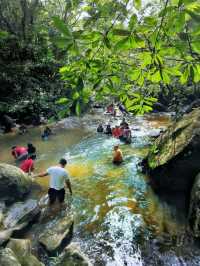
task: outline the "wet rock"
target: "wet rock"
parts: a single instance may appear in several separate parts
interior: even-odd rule
[[[38,205],[37,200],[29,199],[24,202],[19,202],[12,205],[8,211],[5,219],[3,222],[5,228],[13,228],[17,226],[25,227],[30,222],[34,220],[40,212],[40,209]]]
[[[46,224],[45,223],[45,228],[43,233],[39,236],[39,241],[42,246],[51,254],[61,249],[65,241],[66,241],[71,238],[73,226],[73,215],[70,213],[64,213],[64,216],[60,216],[51,221]]]
[[[192,232],[195,237],[200,237],[200,173],[196,176],[195,181],[191,192],[190,205],[188,219],[190,228]]]
[[[23,266],[43,266],[44,264],[39,261],[36,257],[31,254],[31,241],[27,239],[11,239],[8,244],[7,247],[13,251],[16,257],[21,264]]]
[[[13,229],[10,229],[6,230],[0,231],[0,246],[9,240],[11,236],[13,233]]]
[[[158,191],[178,191],[184,193],[189,193],[191,189],[195,177],[200,170],[200,166],[199,162],[200,154],[200,109],[197,109],[184,116],[180,119],[172,124],[167,130],[156,139],[152,146],[146,159],[142,163],[144,169],[148,172],[151,177],[151,182],[154,188]]]
[[[0,252],[0,265],[3,266],[21,266],[21,265],[14,253],[11,249],[7,248],[3,249],[1,249]]]
[[[30,190],[31,185],[32,181],[30,177],[29,176],[24,174],[24,172],[20,169],[14,166],[8,164],[0,163],[0,198],[6,200],[11,201],[9,202],[14,201],[17,199],[22,199],[24,195],[28,193]]]
[[[65,248],[64,253],[59,261],[56,265],[57,266],[92,266],[91,262],[89,260],[80,250],[80,249],[76,243],[71,243],[70,245]]]

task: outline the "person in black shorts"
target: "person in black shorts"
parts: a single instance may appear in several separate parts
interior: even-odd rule
[[[49,188],[48,192],[49,200],[49,204],[51,205],[53,204],[58,200],[60,207],[64,201],[65,197],[65,185],[67,186],[69,190],[71,195],[72,195],[71,182],[70,184],[69,176],[67,170],[65,170],[65,165],[66,167],[67,162],[66,160],[62,158],[59,162],[59,165],[55,166],[53,166],[47,169],[46,172],[36,175],[39,177],[43,177],[49,175],[50,175]]]

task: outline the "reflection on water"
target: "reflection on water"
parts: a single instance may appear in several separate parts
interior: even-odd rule
[[[197,265],[195,261],[199,262],[198,256],[188,260],[190,264],[183,264],[182,253],[176,254],[175,248],[177,243],[172,240],[178,237],[185,227],[184,221],[182,222],[175,208],[170,207],[165,203],[161,202],[148,185],[148,178],[140,173],[137,165],[141,158],[145,156],[148,150],[148,138],[143,137],[145,131],[149,131],[152,126],[156,128],[160,126],[165,126],[170,120],[165,117],[163,118],[151,117],[146,119],[138,118],[133,121],[135,127],[139,127],[141,134],[135,134],[134,142],[130,145],[121,144],[121,149],[124,155],[124,163],[120,166],[116,166],[111,163],[113,145],[120,142],[118,140],[94,133],[90,133],[82,128],[70,129],[67,130],[63,129],[59,130],[56,135],[46,142],[41,141],[40,136],[40,129],[34,129],[27,135],[18,137],[11,135],[0,138],[1,151],[0,154],[0,160],[6,162],[12,162],[12,158],[10,157],[9,148],[15,144],[25,144],[31,141],[38,149],[38,159],[36,164],[37,172],[44,170],[49,166],[56,163],[60,157],[65,156],[69,163],[67,167],[70,174],[73,188],[73,207],[76,215],[75,228],[75,240],[81,244],[82,248],[89,256],[95,265],[122,266],[126,265],[130,266],[135,265]],[[48,186],[48,178],[38,178],[37,181],[42,187],[42,192],[37,192],[37,197],[40,193],[45,194]],[[164,234],[169,239],[168,243],[162,240]],[[161,242],[163,244],[153,245],[155,239],[157,243]],[[164,247],[162,252],[160,246]]]

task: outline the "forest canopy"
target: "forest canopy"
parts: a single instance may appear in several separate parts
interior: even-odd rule
[[[154,104],[158,102],[173,106],[182,105],[199,98],[200,64],[200,1],[190,0],[164,0],[160,1],[120,0],[61,0],[57,1],[49,0],[0,0],[0,62],[1,72],[0,76],[2,93],[0,101],[2,109],[6,110],[13,101],[21,102],[20,108],[31,108],[39,112],[58,107],[59,115],[64,116],[72,111],[79,115],[84,111],[90,102],[101,102],[114,100],[122,102],[130,112],[141,114],[152,111]],[[12,104],[13,108],[19,108],[19,105]]]

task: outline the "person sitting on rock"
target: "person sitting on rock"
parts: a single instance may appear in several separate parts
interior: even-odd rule
[[[13,146],[12,148],[12,152],[11,152],[13,156],[16,160],[21,161],[27,159],[28,155],[28,152],[26,147],[20,146]]]
[[[118,165],[122,163],[123,161],[123,156],[121,150],[119,149],[119,145],[115,145],[114,148],[113,160],[113,164],[117,164]]]
[[[97,132],[99,133],[103,133],[104,130],[102,124],[98,124],[100,125],[97,127]]]
[[[28,155],[28,158],[21,163],[20,165],[20,169],[24,171],[24,172],[29,174],[29,175],[33,172],[34,168],[34,162],[35,156],[33,155]]]
[[[52,132],[51,129],[47,126],[44,130],[44,131],[41,136],[43,140],[47,140],[50,134],[51,136]]]
[[[27,146],[28,155],[33,156],[35,157],[34,159],[36,159],[36,153],[36,149],[35,145],[34,147],[32,143],[28,143]]]
[[[112,130],[110,125],[109,123],[106,127],[106,129],[104,133],[108,135],[112,135]]]
[[[71,182],[70,184],[69,176],[68,172],[65,169],[67,162],[64,158],[62,158],[57,166],[53,166],[47,169],[46,172],[38,174],[34,177],[44,177],[49,175],[50,177],[48,194],[49,200],[49,204],[50,206],[54,204],[56,201],[57,199],[59,202],[61,208],[62,206],[64,201],[65,195],[65,185],[67,186],[71,195],[72,195]]]

